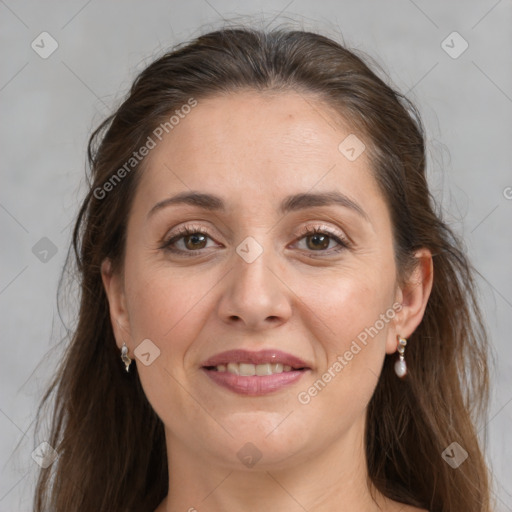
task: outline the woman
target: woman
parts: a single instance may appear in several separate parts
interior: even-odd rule
[[[76,222],[73,241],[82,289],[78,324],[61,368],[43,402],[56,393],[50,444],[59,456],[40,476],[35,498],[36,511],[303,511],[489,511],[489,476],[476,436],[476,420],[485,416],[488,382],[486,335],[475,299],[471,268],[456,239],[436,210],[426,182],[424,136],[419,114],[407,100],[379,79],[359,57],[330,39],[309,32],[279,30],[268,33],[244,28],[212,32],[159,58],[137,77],[125,102],[94,132],[88,148],[93,180]]]

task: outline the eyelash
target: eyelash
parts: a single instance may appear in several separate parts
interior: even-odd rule
[[[177,231],[171,238],[163,242],[160,248],[164,250],[180,256],[189,257],[196,255],[193,253],[199,253],[202,249],[193,251],[189,250],[185,251],[178,249],[172,247],[176,242],[188,235],[195,234],[201,234],[210,237],[208,231],[204,228],[200,226],[184,226]],[[299,241],[308,236],[313,236],[317,234],[322,234],[335,241],[339,246],[333,250],[308,251],[310,252],[329,253],[337,253],[350,248],[351,246],[350,242],[344,237],[326,228],[317,226],[315,227],[306,226],[299,234],[299,236],[296,241]],[[310,255],[310,257],[318,257],[316,256]]]

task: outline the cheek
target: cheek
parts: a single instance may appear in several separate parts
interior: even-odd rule
[[[132,278],[126,286],[132,338],[135,345],[145,338],[152,339],[161,349],[165,349],[165,345],[171,343],[176,355],[181,340],[193,339],[186,333],[190,329],[199,329],[201,302],[209,288],[214,285],[206,280],[195,278],[192,272],[177,272],[170,268],[156,268],[150,269],[140,266],[131,274]]]
[[[390,309],[393,303],[394,291],[393,270],[387,272],[383,269],[363,267],[346,270],[333,277],[316,284],[315,288],[304,289],[301,295],[302,300],[310,308],[325,327],[326,340],[329,340],[328,346],[333,350],[340,350],[350,341],[357,338],[359,334],[372,326],[379,320],[380,316]],[[384,332],[389,320],[382,325],[379,321],[378,330]]]
[[[318,371],[303,388],[304,394],[301,403],[314,402],[313,407],[321,410],[326,407],[332,407],[340,413],[347,413],[350,409],[354,415],[366,406],[374,391],[385,355],[385,342],[396,311],[392,308],[394,287],[393,272],[372,272],[371,268],[364,272],[360,269],[332,280],[328,286],[319,287],[306,304],[315,314],[311,316],[311,321],[323,326],[320,330],[316,329],[318,348],[321,353],[317,359],[325,362],[325,366]]]
[[[177,422],[172,412],[177,410],[189,412],[194,421],[200,422],[204,413],[183,389],[189,389],[190,369],[190,361],[197,360],[194,356],[197,348],[193,342],[199,338],[209,313],[204,309],[208,306],[207,293],[215,284],[215,280],[203,274],[194,276],[193,270],[177,271],[169,267],[144,265],[132,264],[130,278],[126,283],[131,335],[134,350],[144,340],[148,339],[158,347],[158,357],[147,366],[136,357],[137,370],[145,393],[152,406],[165,423],[179,430],[182,420]],[[215,424],[208,427],[215,433]],[[186,438],[186,430],[181,434]]]

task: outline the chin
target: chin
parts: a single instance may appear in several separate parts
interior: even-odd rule
[[[229,421],[224,422],[226,429],[233,437],[227,435],[220,439],[215,450],[215,457],[223,460],[224,465],[228,465],[233,469],[241,469],[241,464],[249,469],[283,469],[297,463],[301,460],[306,458],[313,445],[310,437],[306,438],[305,427],[295,423],[290,419],[286,418],[286,414],[267,413],[261,411],[246,414],[238,413]]]

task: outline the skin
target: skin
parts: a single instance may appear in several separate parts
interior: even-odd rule
[[[271,510],[301,511],[405,511],[420,510],[387,499],[375,490],[373,500],[364,455],[365,409],[374,391],[385,355],[397,351],[397,335],[408,338],[422,320],[432,283],[432,256],[426,248],[417,252],[418,265],[405,284],[399,287],[393,252],[391,222],[385,202],[370,171],[367,150],[352,163],[337,148],[351,131],[347,122],[336,122],[333,112],[316,98],[292,93],[263,94],[249,91],[202,100],[150,153],[129,215],[124,269],[114,274],[107,259],[102,266],[102,277],[109,301],[112,323],[119,348],[126,342],[148,399],[165,425],[170,480],[168,495],[156,512],[242,510],[251,512]],[[299,382],[267,396],[251,397],[238,395],[213,383],[200,369],[202,361],[220,352],[238,347],[255,351],[274,347],[304,359],[312,369]],[[307,405],[299,402],[297,396],[318,380],[364,329],[371,326],[397,302],[402,308]],[[281,215],[276,208],[288,194],[336,190],[348,196],[366,212],[367,220],[350,208],[334,205],[310,208]],[[178,193],[192,190],[221,196],[227,204],[226,212],[215,212],[184,204],[165,207],[147,217],[154,204]],[[207,229],[208,239],[179,239],[174,246],[193,255],[186,257],[167,252],[159,246],[185,224]],[[350,247],[335,253],[338,244],[330,237],[328,246],[301,234],[305,226],[324,228],[351,241]],[[250,235],[264,248],[262,254],[249,264],[236,253],[237,246]],[[132,352],[146,338],[160,349],[160,355],[147,367]],[[250,441],[263,457],[251,468],[242,464],[236,453]]]

